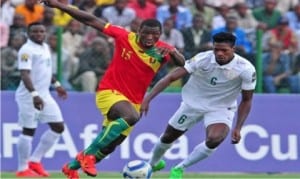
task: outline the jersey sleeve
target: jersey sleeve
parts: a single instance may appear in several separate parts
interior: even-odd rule
[[[124,35],[128,35],[129,32],[122,27],[110,24],[111,23],[107,23],[104,29],[103,28],[103,33],[114,38],[116,38]]]
[[[209,53],[202,52],[204,53],[199,53],[190,59],[187,60],[184,67],[189,73],[193,73],[195,71],[200,67],[200,69],[203,64],[203,61],[204,59],[209,57],[208,54]]]
[[[21,49],[20,50],[18,54],[18,69],[21,70],[31,70],[32,68],[32,54],[29,52],[30,51],[23,48]]]
[[[256,85],[256,72],[254,68],[255,67],[250,67],[252,68],[249,68],[243,72],[242,72],[240,76],[242,79],[242,84],[241,86],[242,90],[254,90]]]

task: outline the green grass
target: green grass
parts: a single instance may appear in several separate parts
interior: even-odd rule
[[[198,179],[300,179],[300,173],[298,174],[251,174],[245,173],[247,174],[239,173],[213,174],[193,173],[185,173],[183,178]],[[97,177],[95,178],[110,179],[114,179],[112,178],[118,179],[122,179],[122,174],[117,172],[99,172]],[[168,173],[160,172],[158,172],[153,174],[152,179],[167,179],[168,177]],[[14,173],[10,172],[1,172],[1,178],[6,179],[12,178],[16,178]],[[56,172],[52,172],[50,177],[48,178],[65,178],[65,177],[62,173]],[[89,177],[83,173],[81,173],[80,176],[82,178],[87,178],[91,179],[94,177]]]

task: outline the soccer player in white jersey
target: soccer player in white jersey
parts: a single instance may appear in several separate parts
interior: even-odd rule
[[[18,53],[18,68],[21,73],[21,81],[16,91],[15,96],[18,108],[18,121],[22,129],[17,145],[18,159],[18,170],[15,175],[18,177],[36,177],[41,176],[45,177],[49,176],[49,172],[45,171],[41,163],[41,160],[44,155],[56,142],[64,130],[63,118],[59,107],[50,94],[49,90],[51,83],[55,86],[58,96],[64,99],[67,97],[67,93],[60,84],[52,75],[52,64],[49,47],[44,41],[46,36],[46,31],[45,26],[40,23],[33,23],[28,26],[28,40],[21,48]],[[50,128],[42,134],[38,144],[33,153],[31,155],[33,137],[38,124],[38,122],[47,123]]]
[[[188,157],[171,169],[169,177],[178,179],[182,178],[183,173],[186,168],[206,158],[213,153],[222,142],[230,131],[236,109],[238,110],[236,122],[232,132],[231,140],[234,145],[241,140],[240,131],[250,111],[254,91],[256,83],[256,74],[255,69],[249,61],[234,53],[236,37],[230,33],[223,32],[213,35],[213,50],[200,53],[187,61],[184,67],[178,67],[157,83],[149,94],[145,97],[141,107],[141,112],[146,114],[149,109],[149,102],[172,82],[183,77],[187,74],[191,74],[188,82],[183,86],[182,93],[182,102],[179,108],[170,119],[164,133],[161,135],[160,139],[153,148],[153,153],[149,162],[152,166],[154,171],[160,170],[165,167],[165,162],[161,159],[166,151],[171,147],[172,143],[182,135],[190,128],[199,121],[203,121],[206,129],[206,139],[195,147]],[[241,101],[237,107],[237,98],[241,92]]]

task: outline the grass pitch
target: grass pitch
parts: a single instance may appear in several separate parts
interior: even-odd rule
[[[185,173],[183,177],[185,179],[238,179],[300,179],[300,173],[298,174],[257,174],[231,173],[213,174],[193,173]],[[96,178],[109,179],[122,179],[122,173],[120,172],[99,172]],[[152,175],[152,179],[168,179],[168,173],[162,172],[157,172]],[[11,172],[1,172],[1,178],[6,179],[12,179],[16,178],[15,173]],[[58,172],[51,172],[51,176],[48,178],[66,178],[62,173]],[[84,174],[85,173],[80,173],[80,178],[86,178],[93,179],[93,177],[90,177]]]

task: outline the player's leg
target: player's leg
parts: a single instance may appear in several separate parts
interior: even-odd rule
[[[122,135],[120,135],[116,140],[112,142],[107,146],[102,149],[100,149],[96,152],[95,157],[96,157],[96,161],[97,163],[101,161],[103,159],[108,155],[114,151],[116,147],[122,143],[126,138],[128,136]],[[66,167],[70,170],[78,170],[80,168],[80,164],[76,159],[68,163]]]
[[[17,177],[35,177],[40,176],[37,174],[29,168],[28,167],[28,161],[31,153],[32,147],[32,142],[34,134],[38,124],[36,119],[39,113],[36,109],[35,111],[33,104],[31,100],[25,101],[17,98],[16,100],[18,107],[18,122],[21,127],[22,125],[22,133],[19,135],[17,144],[18,164],[18,168],[16,174]]]
[[[99,135],[97,137],[92,143],[85,151],[84,153],[87,154],[96,154],[96,152],[100,149],[102,149],[107,146],[122,134],[122,132],[128,129],[136,123],[139,119],[139,115],[132,105],[132,104],[127,101],[120,101],[113,105],[109,111],[108,115],[107,113],[108,118],[112,120],[106,127],[105,131]]]
[[[139,120],[139,116],[138,109],[140,105],[131,103],[126,97],[119,93],[112,90],[106,90],[104,91],[98,92],[96,96],[96,100],[97,106],[105,118],[103,124],[105,126],[105,130],[102,130],[98,135],[93,141],[91,145],[76,157],[80,164],[84,172],[91,176],[96,176],[97,172],[94,165],[96,162],[96,154],[99,154],[99,150],[103,149],[109,145],[114,141],[122,134],[128,135],[132,129],[132,126]]]
[[[206,136],[207,134],[206,140],[196,146],[186,159],[185,159],[177,165],[176,166],[175,168],[180,168],[184,169],[206,158],[212,154],[215,150],[222,142],[228,134],[229,128],[226,124],[222,123],[218,123],[216,124],[212,124],[206,128]]]
[[[171,176],[173,172],[173,177],[177,176],[181,176],[177,178],[179,178],[182,176],[184,169],[200,161],[205,159],[211,155],[216,149],[224,140],[228,134],[229,131],[231,127],[234,114],[235,113],[229,110],[221,110],[219,111],[206,113],[204,119],[204,124],[206,128],[206,140],[196,146],[186,159],[185,159],[177,165],[172,169],[171,174]]]
[[[40,175],[45,177],[49,176],[49,174],[44,168],[41,162],[42,157],[43,157],[48,150],[54,145],[61,135],[61,134],[64,130],[64,126],[62,122],[58,122],[56,123],[48,123],[50,127],[50,129],[46,130],[41,136],[38,144],[30,158],[29,167],[30,168]]]
[[[61,135],[64,130],[64,125],[62,115],[60,110],[57,104],[51,96],[48,96],[43,98],[46,104],[41,112],[39,117],[39,121],[43,123],[47,123],[49,125],[50,129],[46,130],[41,136],[38,144],[30,158],[29,167],[37,173],[42,176],[49,176],[49,173],[46,171],[41,163],[42,158],[49,149],[54,145]]]
[[[152,150],[152,155],[150,159],[149,160],[149,164],[151,165],[154,172],[161,170],[165,167],[165,161],[161,159],[167,150],[171,147],[173,142],[181,136],[185,131],[178,130],[168,124],[165,131],[164,132],[161,136],[160,139],[155,145]]]
[[[112,153],[116,148],[118,146],[125,140],[127,136],[126,136],[122,134],[120,136],[108,145],[105,147],[99,150],[98,151],[96,154],[96,158],[97,162],[99,162],[108,155]]]
[[[150,165],[152,166],[154,171],[156,171],[162,169],[162,166],[159,166],[161,162],[161,159],[166,151],[170,148],[173,142],[177,139],[191,126],[195,123],[194,120],[195,119],[199,118],[199,114],[189,107],[183,103],[182,103],[179,108],[170,119],[169,123],[164,132],[161,136],[159,141],[157,143],[152,150],[152,155],[149,161]]]
[[[28,167],[28,161],[31,153],[32,147],[32,142],[35,131],[35,128],[29,129],[31,128],[23,128],[22,132],[19,137],[18,140],[17,146],[18,160],[18,170],[16,174],[17,177],[38,177],[39,175],[33,171]]]
[[[97,151],[95,155],[96,161],[97,164],[99,162],[103,159],[108,155],[114,151],[118,145],[119,145],[125,140],[127,136],[123,135],[120,135],[117,139],[112,142],[107,146],[102,149]],[[69,179],[75,179],[79,178],[79,174],[77,171],[81,166],[79,162],[76,159],[68,163],[63,166],[62,171]]]

